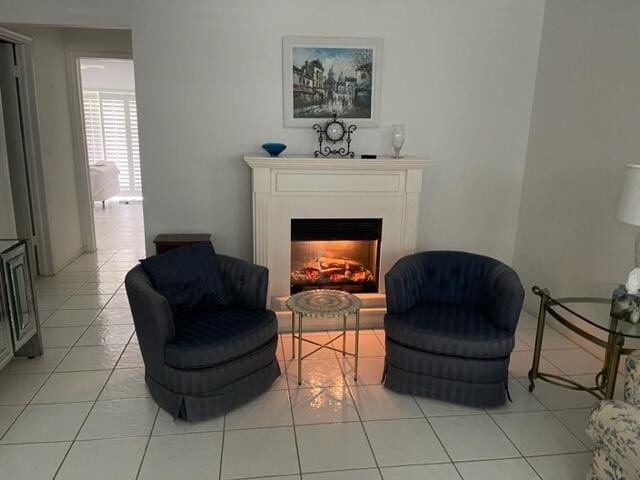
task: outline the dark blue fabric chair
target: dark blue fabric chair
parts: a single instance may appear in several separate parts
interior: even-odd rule
[[[385,276],[387,311],[384,322],[386,338],[385,386],[395,391],[473,406],[488,407],[504,404],[507,396],[509,358],[514,346],[514,336],[524,297],[523,287],[515,271],[508,266],[492,258],[464,252],[446,251],[432,251],[410,255],[399,260]]]
[[[156,289],[141,264],[135,267],[125,277],[125,285],[145,366],[145,380],[152,396],[160,406],[174,416],[191,421],[202,420],[216,416],[247,402],[268,389],[280,373],[276,353],[278,337],[277,319],[275,313],[266,309],[268,269],[232,257],[217,255],[226,295],[224,304],[202,304],[187,308],[174,308]]]

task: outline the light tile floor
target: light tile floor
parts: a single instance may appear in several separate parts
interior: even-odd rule
[[[536,320],[523,312],[511,372],[510,389],[514,402],[496,409],[484,410],[395,394],[380,385],[384,351],[384,331],[363,330],[361,347],[368,356],[361,358],[359,382],[353,382],[353,361],[331,352],[303,362],[303,385],[298,387],[295,364],[290,358],[290,335],[282,334],[278,352],[283,374],[266,394],[225,416],[193,424],[174,420],[151,400],[144,384],[144,370],[122,284],[123,274],[145,253],[130,243],[126,248],[103,249],[78,259],[63,274],[38,282],[38,298],[41,307],[46,348],[44,356],[33,360],[16,359],[0,373],[0,477],[21,480],[109,478],[125,479],[171,479],[180,478],[301,480],[524,479],[562,480],[583,479],[591,457],[589,441],[583,430],[593,396],[538,382],[534,394],[529,393],[525,376],[531,361],[532,328]],[[597,369],[598,360],[552,330],[550,348],[544,351],[545,368],[582,380]],[[334,332],[316,332],[314,337],[326,338]],[[100,272],[113,274],[102,280]]]
[[[128,203],[113,200],[106,202],[104,210],[99,203],[94,203],[94,221],[96,233],[97,246],[99,250],[115,250],[125,248],[144,249],[143,207],[140,200],[132,200]],[[104,271],[113,270],[120,271],[125,265],[117,263],[128,260],[114,257]]]

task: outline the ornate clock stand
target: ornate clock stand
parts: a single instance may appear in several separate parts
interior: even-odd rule
[[[351,125],[347,126],[344,122],[337,119],[337,114],[334,112],[332,118],[323,124],[313,124],[313,129],[319,134],[318,139],[319,147],[314,153],[315,157],[323,156],[324,157],[336,157],[354,158],[355,154],[350,148],[351,140],[351,133],[357,130],[357,125]],[[325,143],[330,143],[334,145],[341,142],[346,142],[346,147],[335,148]]]

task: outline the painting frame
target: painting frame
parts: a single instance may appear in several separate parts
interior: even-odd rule
[[[299,92],[300,85],[294,85],[294,70],[303,71],[298,67],[294,66],[294,52],[315,51],[332,51],[341,49],[345,52],[345,56],[352,52],[361,51],[372,59],[368,71],[362,70],[363,78],[367,77],[368,87],[359,88],[356,84],[360,77],[347,77],[351,83],[347,85],[351,93],[342,95],[343,98],[354,98],[353,90],[365,91],[364,95],[357,97],[361,108],[355,116],[341,115],[342,112],[337,112],[339,117],[348,123],[356,124],[360,128],[374,128],[379,126],[380,115],[383,41],[381,38],[294,36],[284,36],[282,40],[283,52],[283,105],[284,127],[310,128],[314,124],[331,117],[330,105],[322,105],[323,111],[316,113],[300,113]],[[354,106],[351,110],[344,110],[348,112],[356,111]],[[297,97],[294,101],[294,86]],[[316,89],[311,84],[308,89]],[[370,88],[370,93],[366,92],[365,88]],[[305,92],[307,96],[313,95]],[[296,75],[297,79],[302,77]],[[363,68],[362,65],[356,68]]]

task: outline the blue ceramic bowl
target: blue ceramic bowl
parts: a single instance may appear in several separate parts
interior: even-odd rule
[[[286,149],[287,147],[285,144],[281,143],[266,143],[262,145],[262,147],[270,156],[275,157],[276,157]]]

